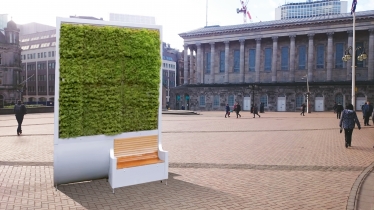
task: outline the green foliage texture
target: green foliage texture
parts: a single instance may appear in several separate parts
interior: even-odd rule
[[[160,51],[160,34],[158,30],[125,28],[110,26],[99,26],[76,24],[62,24],[60,34],[60,92],[59,101],[59,138],[66,138],[96,135],[113,135],[127,132],[149,130],[158,129],[159,88],[161,60]]]

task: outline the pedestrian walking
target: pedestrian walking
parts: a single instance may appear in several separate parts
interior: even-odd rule
[[[17,135],[23,134],[22,133],[22,124],[24,117],[25,114],[27,114],[27,110],[25,106],[25,105],[22,104],[20,100],[18,100],[16,105],[14,107],[14,112],[16,119],[18,123],[17,131]]]
[[[372,116],[373,111],[373,107],[368,100],[364,106],[363,105],[364,121],[364,126],[370,126],[369,121],[371,114]]]
[[[230,109],[229,104],[227,104],[225,109],[226,113],[225,114],[225,118],[228,118],[226,116],[230,117]]]
[[[304,112],[305,113],[306,106],[304,102],[301,107],[302,113],[301,111],[300,115],[305,116]]]
[[[260,115],[258,113],[258,108],[256,103],[253,108],[253,113],[254,117],[253,117],[254,119],[257,114],[260,119]]]
[[[362,105],[361,108],[363,116],[364,121],[365,119],[365,115],[364,108],[366,104],[366,101],[365,104]]]
[[[342,112],[344,108],[343,107],[339,102],[336,109],[337,119],[341,119],[341,112]]]
[[[334,101],[334,106],[333,107],[334,113],[336,113],[337,105],[336,101],[335,103]]]
[[[241,109],[241,107],[239,103],[237,103],[235,109],[236,115],[238,119],[238,116],[241,117],[240,113]]]
[[[357,115],[355,111],[353,111],[353,105],[351,104],[349,104],[345,107],[347,108],[343,110],[339,125],[339,126],[341,130],[344,129],[345,137],[345,147],[351,147],[352,137],[353,129],[355,128],[355,124],[357,124],[359,131],[361,128],[360,123],[357,117]]]

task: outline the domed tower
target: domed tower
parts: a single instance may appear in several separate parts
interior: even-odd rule
[[[12,44],[19,45],[19,37],[20,29],[17,28],[17,24],[12,20],[7,23],[7,27],[4,30],[5,32],[5,36],[8,44]]]

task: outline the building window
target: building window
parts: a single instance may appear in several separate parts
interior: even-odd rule
[[[55,88],[54,86],[49,86],[49,92],[54,92]]]
[[[51,66],[52,66],[52,69],[55,69],[55,62],[53,62]]]
[[[260,102],[264,104],[264,107],[267,107],[268,105],[268,96],[266,95],[261,95],[260,100]]]
[[[325,58],[324,60],[325,54],[325,49],[324,45],[317,45],[317,64],[316,68],[318,69],[322,69],[324,68],[324,64]]]
[[[49,82],[50,81],[54,81],[55,79],[55,74],[49,74],[48,77]]]
[[[40,53],[38,53],[38,58],[40,58]]]
[[[335,57],[335,68],[343,68],[344,66],[343,67],[344,62],[343,62],[342,58],[344,54],[344,44],[342,43],[337,43],[335,47],[336,48],[335,51],[336,52]]]
[[[256,50],[254,49],[250,49],[249,52],[249,71],[255,71],[255,64]]]
[[[272,57],[272,49],[270,48],[265,48],[265,59],[264,70],[267,71],[271,71]]]
[[[226,52],[222,51],[220,53],[220,72],[225,72],[225,53]]]
[[[301,106],[304,102],[304,96],[302,94],[298,94],[296,97],[296,108],[301,107]]]
[[[28,92],[35,92],[35,86],[28,86],[27,90],[28,88]]]
[[[364,67],[364,61],[360,61],[357,59],[360,54],[360,53],[364,52],[362,50],[363,46],[363,42],[356,42],[356,49],[359,47],[361,47],[361,50],[357,50],[356,57],[355,56],[356,61],[354,62],[356,62],[356,66],[359,67]]]
[[[298,63],[298,69],[301,70],[305,70],[306,68],[306,46],[304,45],[300,46],[299,45],[298,52],[299,56]]]
[[[235,100],[234,96],[235,95],[229,95],[228,98],[228,102],[229,106],[234,106],[234,101],[235,103],[234,98]]]
[[[38,92],[46,92],[46,87],[44,86],[38,86]]]
[[[51,51],[48,52],[48,57],[51,57]]]
[[[204,107],[205,105],[205,95],[201,95],[200,98],[200,99],[199,103],[200,107]]]
[[[234,50],[234,63],[233,72],[240,72],[240,51],[238,50]]]
[[[206,64],[205,69],[206,67],[206,72],[208,75],[211,71],[211,53],[206,53]]]
[[[56,56],[55,55],[55,51],[52,51],[52,57]]]
[[[39,62],[37,65],[37,69],[40,70],[41,68],[41,64]]]
[[[214,95],[213,106],[214,107],[219,107],[220,105],[220,96],[218,95]]]
[[[282,47],[281,50],[281,70],[289,70],[289,48],[287,47]]]
[[[341,94],[337,94],[335,97],[335,102],[338,104],[340,104],[344,106],[343,101],[343,95]]]
[[[38,75],[38,81],[46,81],[46,75]]]

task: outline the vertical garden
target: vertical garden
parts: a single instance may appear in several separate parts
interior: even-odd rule
[[[61,25],[59,51],[60,55],[59,120],[59,138],[66,138],[96,135],[113,135],[127,132],[149,130],[154,130],[158,128],[159,91],[161,58],[160,53],[160,35],[158,30],[125,28],[110,26],[97,26],[81,24],[69,24],[65,23]]]

